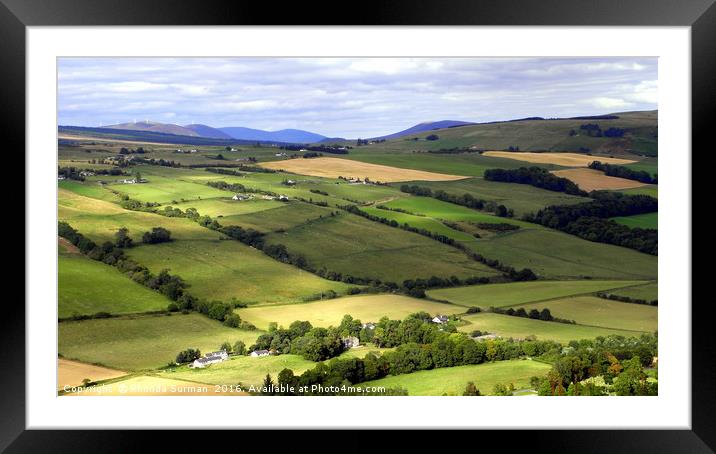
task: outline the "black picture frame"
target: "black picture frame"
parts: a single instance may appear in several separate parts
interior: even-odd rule
[[[713,0],[599,0],[543,0],[457,1],[419,0],[368,1],[349,3],[318,1],[275,4],[269,2],[227,1],[177,2],[170,0],[0,0],[0,88],[2,92],[3,142],[7,148],[25,149],[25,27],[36,26],[176,25],[384,25],[495,26],[499,25],[566,26],[691,26],[692,41],[692,141],[694,150],[708,150],[712,133],[709,123],[714,116],[716,92],[716,7]],[[714,338],[709,325],[714,318],[714,306],[709,297],[692,303],[692,430],[519,431],[508,436],[500,431],[485,431],[480,434],[481,445],[488,449],[490,439],[511,450],[521,446],[532,451],[569,452],[712,452],[716,446],[716,409],[713,388],[716,378]],[[129,431],[55,431],[25,430],[25,326],[24,307],[17,298],[11,303],[6,299],[2,317],[0,364],[12,364],[12,373],[1,374],[0,422],[0,449],[9,452],[126,452],[137,450],[149,440],[175,440],[176,434]],[[443,436],[433,437],[421,434],[421,451],[446,440]],[[293,444],[312,438],[305,434],[291,434]],[[182,437],[182,448],[195,443],[199,437]],[[279,446],[286,437],[271,437],[271,445]]]

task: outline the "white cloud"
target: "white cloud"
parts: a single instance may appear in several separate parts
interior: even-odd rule
[[[633,104],[620,98],[606,97],[596,97],[587,100],[587,103],[599,108],[612,109],[626,107]]]

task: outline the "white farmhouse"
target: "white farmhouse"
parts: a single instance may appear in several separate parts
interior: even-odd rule
[[[271,355],[269,354],[271,353],[267,350],[254,350],[256,351],[252,351],[250,355],[252,357],[263,357]]]
[[[203,357],[195,360],[192,364],[192,367],[197,368],[203,368],[210,364],[219,363],[228,359],[228,353],[224,350],[213,352],[209,353]]]
[[[449,317],[445,315],[437,315],[431,320],[433,323],[440,324],[444,324],[448,322],[449,321]]]

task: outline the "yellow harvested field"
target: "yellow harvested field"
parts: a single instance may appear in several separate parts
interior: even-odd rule
[[[569,179],[578,185],[581,189],[586,191],[599,190],[613,190],[635,188],[647,185],[638,181],[616,177],[608,176],[602,172],[597,170],[584,168],[585,169],[570,169],[551,172],[557,176]]]
[[[341,176],[348,178],[368,178],[373,181],[384,182],[395,182],[421,180],[430,181],[449,181],[468,178],[464,176],[443,174],[367,163],[338,158],[320,157],[321,158],[302,159],[302,158],[262,163],[263,167],[305,175],[333,178]]]
[[[186,396],[215,396],[238,395],[247,395],[247,392],[223,388],[208,384],[150,376],[136,376],[127,379],[99,385],[72,389],[64,395],[69,396],[175,396],[179,395]]]
[[[637,162],[634,160],[597,156],[593,156],[577,153],[566,153],[544,152],[542,153],[530,152],[485,151],[482,155],[488,156],[512,159],[534,163],[548,164],[552,164],[570,167],[586,167],[592,162],[597,160],[603,163],[614,164],[627,164]]]
[[[84,379],[88,379],[93,382],[115,378],[127,375],[127,372],[75,361],[68,360],[61,358],[58,361],[58,389],[62,389],[66,386],[76,386],[81,385]]]

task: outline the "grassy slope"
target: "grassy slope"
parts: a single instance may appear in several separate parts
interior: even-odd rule
[[[365,322],[376,322],[385,315],[391,319],[401,319],[410,314],[421,311],[426,311],[432,315],[461,313],[466,309],[462,307],[399,295],[372,295],[368,296],[356,296],[299,304],[275,306],[265,306],[242,309],[237,311],[242,318],[265,330],[270,322],[276,322],[281,326],[287,327],[295,320],[309,320],[312,325],[324,327],[339,325],[344,315],[349,314],[355,319],[359,319]]]
[[[550,230],[523,230],[510,234],[506,234],[487,239],[466,243],[472,250],[487,257],[499,260],[516,268],[529,268],[542,277],[553,279],[569,279],[585,277],[604,279],[656,279],[658,270],[658,262],[657,257],[614,245],[592,242],[561,232]]]
[[[654,282],[648,284],[620,289],[608,292],[609,293],[622,296],[625,296],[638,299],[651,300],[658,300],[658,283]]]
[[[217,239],[223,236],[217,232],[212,231],[202,227],[190,220],[182,218],[170,218],[151,213],[139,212],[126,210],[112,203],[82,196],[66,190],[59,189],[58,216],[59,220],[66,221],[81,233],[87,236],[96,242],[113,241],[116,231],[122,227],[127,227],[130,235],[136,242],[140,242],[142,234],[154,227],[162,226],[170,230],[172,237],[179,240],[212,239]]]
[[[381,143],[362,147],[352,150],[348,157],[375,151],[395,151],[410,152],[414,150],[435,150],[443,148],[464,147],[473,147],[490,150],[506,150],[511,146],[517,146],[522,151],[577,151],[582,147],[588,148],[594,153],[617,154],[627,152],[642,154],[656,155],[657,140],[655,136],[657,129],[657,111],[617,113],[620,118],[609,120],[529,120],[475,125],[424,132],[398,138]],[[579,126],[586,123],[597,123],[603,129],[614,127],[629,129],[624,138],[592,137],[581,134]],[[431,141],[421,140],[431,134],[439,135],[439,140]],[[569,136],[572,129],[577,130],[577,135]],[[422,139],[417,141],[409,140],[415,137]]]
[[[328,269],[355,276],[380,279],[384,281],[401,282],[406,279],[432,276],[449,277],[453,275],[460,277],[479,275],[494,275],[495,271],[468,258],[463,252],[425,237],[345,213],[340,213],[334,217],[325,218],[319,222],[299,226],[288,230],[284,233],[275,233],[267,236],[267,242],[286,245],[288,250],[305,256],[309,263],[317,267],[324,266]]]
[[[322,216],[329,216],[332,210],[328,208],[321,207],[311,204],[294,201],[283,204],[274,209],[238,215],[226,216],[218,221],[223,225],[237,225],[263,232],[269,232],[288,229],[295,226],[309,222]]]
[[[496,334],[502,337],[524,338],[534,334],[539,340],[552,340],[565,344],[572,340],[595,338],[599,336],[615,335],[634,336],[639,334],[632,331],[628,331],[579,325],[540,321],[526,318],[484,312],[463,317],[462,319],[471,323],[457,328],[461,331],[469,333],[475,330]]]
[[[531,376],[542,376],[550,369],[550,365],[536,361],[526,360],[511,360],[490,363],[435,369],[394,376],[389,376],[382,379],[361,383],[360,386],[401,387],[408,390],[408,394],[412,396],[421,396],[462,395],[468,382],[472,380],[483,395],[491,394],[496,384],[514,384],[516,389],[528,388]]]
[[[275,381],[279,372],[286,368],[291,369],[297,376],[309,369],[315,367],[316,363],[304,359],[297,355],[286,354],[266,357],[234,356],[230,360],[208,366],[202,369],[194,369],[184,366],[165,372],[161,375],[168,378],[182,379],[212,384],[220,384],[235,385],[240,383],[245,386],[254,385],[261,385],[266,375],[270,374]]]
[[[248,303],[263,302],[295,302],[323,291],[334,290],[340,293],[349,287],[345,284],[323,279],[315,275],[275,260],[255,249],[233,240],[215,241],[179,241],[154,245],[146,245],[133,248],[128,251],[128,255],[149,268],[152,272],[157,273],[165,268],[180,276],[190,285],[189,292],[196,297],[227,301],[233,297],[242,302]]]
[[[627,226],[631,228],[658,229],[658,213],[649,213],[645,214],[621,217],[610,218],[618,223],[619,223]]]
[[[217,198],[198,200],[181,203],[173,206],[184,211],[189,208],[194,208],[202,215],[207,215],[213,217],[222,217],[259,212],[284,206],[284,203],[274,200],[264,200],[257,197],[251,200],[237,201],[228,198]],[[231,194],[224,192],[225,196]]]
[[[517,217],[536,211],[550,205],[559,205],[574,204],[590,200],[587,198],[568,195],[564,193],[546,190],[523,184],[496,182],[488,181],[481,178],[473,178],[449,182],[415,182],[421,186],[426,186],[435,190],[440,189],[452,194],[460,195],[468,193],[477,198],[502,204],[514,210]]]
[[[618,191],[619,192],[627,194],[631,194],[636,195],[640,194],[644,195],[648,195],[652,197],[658,198],[658,185],[651,185],[638,188],[626,189]]]
[[[449,301],[453,303],[466,306],[491,307],[504,307],[544,300],[607,290],[639,284],[639,281],[604,281],[583,280],[579,281],[542,281],[520,282],[500,284],[479,285],[442,289],[431,290],[427,292],[428,296],[436,299]]]
[[[161,367],[174,360],[178,352],[189,348],[199,348],[202,352],[215,351],[225,340],[233,343],[240,339],[250,346],[261,332],[257,331],[244,331],[226,327],[219,322],[197,314],[176,314],[170,317],[165,315],[128,317],[91,320],[76,322],[63,322],[59,324],[59,354],[67,358],[129,370],[149,369]]]
[[[227,193],[209,186],[179,180],[172,178],[166,178],[152,175],[146,177],[149,182],[138,184],[112,184],[111,188],[124,194],[126,194],[133,199],[145,202],[170,203],[175,203],[184,200],[190,200],[217,197],[226,197]]]
[[[58,316],[62,318],[69,317],[75,314],[90,315],[101,311],[116,314],[164,310],[170,302],[166,297],[136,283],[113,267],[90,259],[78,254],[60,254],[58,261]]]
[[[574,320],[579,324],[609,328],[647,332],[654,332],[658,329],[657,317],[658,307],[638,304],[632,304],[609,300],[592,296],[577,296],[563,299],[553,300],[537,303],[528,303],[513,307],[522,307],[527,310],[548,308],[553,316],[570,320]]]

